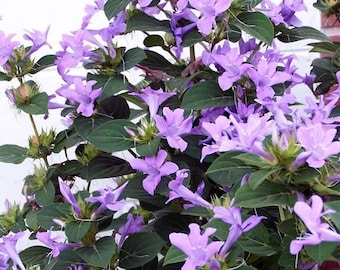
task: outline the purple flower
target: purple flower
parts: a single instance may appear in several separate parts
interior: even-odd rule
[[[201,12],[201,16],[197,22],[197,27],[201,33],[205,35],[209,35],[210,34],[213,27],[215,26],[216,22],[215,20],[217,16],[221,14],[225,11],[230,7],[232,1],[230,0],[189,0],[191,6],[197,10]]]
[[[42,46],[47,45],[51,48],[51,45],[47,43],[47,37],[49,29],[49,26],[44,32],[33,30],[32,32],[28,32],[28,34],[24,34],[24,39],[29,40],[33,43],[32,47],[29,50],[26,55],[27,56],[31,55],[33,53],[42,47]]]
[[[190,204],[185,204],[183,208],[187,208],[195,206],[199,206],[204,207],[209,209],[212,208],[212,205],[201,197],[202,193],[204,186],[204,185],[199,186],[198,190],[195,193],[193,192],[183,185],[183,182],[186,177],[188,177],[188,171],[187,169],[183,169],[176,172],[176,179],[169,182],[168,186],[171,191],[169,193],[169,197],[166,203],[168,203],[173,200],[178,198],[182,198],[184,200],[188,202],[190,202]]]
[[[175,163],[171,162],[165,162],[168,153],[164,150],[160,150],[156,156],[146,156],[145,159],[136,158],[131,160],[130,164],[132,168],[140,171],[148,175],[143,181],[143,187],[150,195],[154,195],[154,192],[162,177],[176,172],[179,168]]]
[[[149,107],[150,118],[154,119],[154,117],[157,113],[159,107],[164,101],[168,99],[172,96],[176,94],[174,93],[167,93],[162,90],[163,89],[154,90],[150,87],[146,87],[143,91],[142,93],[132,93],[130,94],[136,96],[139,98],[143,100]]]
[[[213,210],[214,212],[214,218],[220,219],[226,223],[230,224],[229,232],[228,237],[220,252],[220,256],[224,256],[230,248],[237,240],[243,232],[247,232],[249,231],[259,224],[264,217],[253,215],[248,218],[244,221],[242,221],[241,208],[232,206],[233,200],[232,199],[230,206],[226,208],[222,206],[215,206]]]
[[[294,255],[298,254],[304,245],[317,245],[324,241],[329,242],[340,242],[340,234],[330,229],[330,225],[327,223],[322,223],[321,220],[322,217],[327,214],[333,213],[336,211],[329,210],[322,212],[323,208],[323,203],[322,198],[314,194],[311,198],[311,205],[310,205],[303,201],[299,201],[295,203],[294,207],[294,211],[299,217],[303,222],[309,231],[310,232],[304,232],[303,236],[298,238],[290,243],[290,253]]]
[[[128,183],[129,182],[125,182],[125,183],[118,187],[119,188],[113,189],[109,186],[105,189],[100,189],[99,192],[100,196],[95,196],[89,197],[85,199],[87,202],[98,202],[101,204],[100,205],[95,211],[90,218],[94,219],[101,213],[107,209],[111,210],[112,211],[117,211],[121,209],[125,204],[125,200],[124,199],[120,200],[118,200],[122,192]]]
[[[52,232],[53,231],[49,230],[46,232],[37,232],[36,237],[39,241],[47,246],[47,247],[52,249],[50,253],[53,257],[58,257],[61,251],[71,248],[80,247],[80,244],[74,243],[65,243],[65,237],[59,234],[54,236],[52,236]]]
[[[78,203],[76,199],[72,193],[69,186],[59,177],[58,179],[60,191],[66,201],[71,204],[73,211],[76,216],[76,217],[81,218],[81,211]]]
[[[192,116],[185,119],[183,115],[185,110],[178,108],[173,111],[166,107],[163,110],[163,114],[166,118],[166,120],[159,115],[155,115],[154,117],[156,124],[156,126],[159,131],[158,135],[166,137],[167,141],[172,148],[179,149],[182,153],[187,147],[188,143],[184,141],[181,137],[181,135],[186,134],[190,132],[192,127]]]
[[[11,39],[15,36],[15,34],[11,34],[7,36],[5,34],[3,31],[0,31],[0,65],[1,65],[5,64],[10,57],[14,50],[20,43],[16,41],[13,41],[12,43]]]
[[[223,241],[214,241],[209,244],[209,236],[213,234],[217,230],[214,228],[207,228],[202,235],[199,225],[195,223],[191,223],[189,226],[190,231],[189,235],[182,233],[170,233],[169,237],[171,244],[183,251],[187,257],[185,262],[181,269],[186,270],[191,270],[203,266],[207,263],[209,263],[213,255],[217,253],[223,244]]]
[[[137,216],[135,219],[132,213],[129,213],[127,217],[127,222],[123,226],[118,229],[119,234],[121,235],[118,246],[121,247],[122,247],[123,243],[127,236],[138,232],[142,230],[143,226],[144,220],[143,216]]]
[[[330,128],[325,126],[321,123],[310,123],[307,125],[303,125],[299,127],[296,133],[297,140],[304,149],[304,151],[297,156],[295,161],[292,167],[297,168],[305,162],[307,162],[309,166],[314,168],[318,168],[322,167],[325,163],[325,159],[331,156],[340,152],[340,141],[333,141],[335,136],[337,132],[335,128]]]
[[[21,260],[17,250],[16,249],[16,244],[19,238],[23,237],[24,233],[25,232],[19,232],[17,233],[12,233],[1,238],[0,239],[0,267],[4,266],[7,268],[0,268],[3,269],[9,269],[8,266],[8,261],[10,258],[13,262],[14,266],[18,266],[21,270],[25,270],[26,269]]]
[[[76,78],[74,81],[74,89],[69,87],[61,88],[57,90],[57,94],[58,94],[70,100],[70,101],[78,103],[77,112],[82,114],[84,116],[88,117],[92,115],[94,111],[94,101],[102,94],[102,89],[100,88],[94,90],[93,87],[96,83],[96,81],[89,81],[84,84],[80,78]]]

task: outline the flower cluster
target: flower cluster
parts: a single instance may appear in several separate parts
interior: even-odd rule
[[[28,158],[33,162],[34,172],[24,178],[23,194],[27,201],[23,206],[6,202],[6,211],[0,215],[0,269],[203,269],[306,269],[340,261],[339,250],[340,235],[339,140],[340,66],[338,62],[338,44],[332,42],[322,32],[302,24],[296,13],[307,10],[304,1],[190,0],[95,0],[93,5],[86,5],[80,29],[63,35],[59,51],[36,60],[33,55],[43,46],[50,46],[47,40],[48,29],[42,32],[35,30],[24,35],[27,46],[15,40],[15,35],[0,31],[0,78],[13,84],[4,92],[17,110],[27,114],[33,126],[34,134],[30,134],[27,147],[10,144],[0,145],[0,162],[19,164]],[[301,76],[296,56],[279,52],[279,42],[292,42],[313,38],[312,52],[326,52],[333,55],[313,61],[310,74]],[[64,84],[53,93],[44,92],[32,78],[46,69],[54,69]],[[59,109],[64,130],[38,129],[34,118],[41,116],[47,121],[50,109]],[[143,44],[120,46],[121,41],[133,36],[136,31],[143,37]],[[33,242],[26,249],[18,250],[17,243],[27,233]],[[106,18],[98,28],[93,28],[92,19],[97,15]],[[296,89],[308,96],[303,104],[297,104]],[[128,76],[135,72],[141,76],[137,82]],[[65,101],[61,104],[52,101],[57,95]],[[325,5],[327,1],[317,1],[316,6]],[[57,155],[61,163],[53,163]]]

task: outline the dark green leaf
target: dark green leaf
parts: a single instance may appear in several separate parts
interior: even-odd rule
[[[81,117],[77,117],[74,121],[73,126],[74,124],[74,128],[78,135],[82,137],[83,139],[87,140],[87,137],[92,134],[92,132],[98,128],[100,126],[109,121],[112,121],[112,118],[104,116],[99,116],[95,118]]]
[[[269,18],[260,12],[243,12],[238,15],[236,19],[229,22],[236,26],[243,31],[252,36],[267,44],[271,46],[274,35],[274,28],[272,23]]]
[[[37,221],[40,226],[44,229],[48,230],[56,226],[56,225],[52,219],[56,219],[65,220],[67,216],[71,214],[71,209],[70,204],[64,203],[53,203],[55,204],[50,204],[38,210],[37,215]]]
[[[324,205],[325,209],[328,210],[330,209],[336,211],[333,213],[328,215],[330,216],[332,221],[339,231],[340,229],[340,202],[339,200],[335,200],[335,201],[326,202]]]
[[[84,262],[80,256],[78,255],[74,249],[66,249],[62,251],[61,252],[57,257],[53,258],[48,258],[48,261],[44,270],[62,270],[69,269],[70,266],[80,264],[84,264]]]
[[[226,152],[216,159],[210,166],[207,171],[207,175],[213,180],[217,183],[224,186],[230,186],[238,182],[242,179],[244,175],[256,171],[256,169],[245,164],[241,161],[233,158],[233,157],[238,155],[238,153],[230,152]]]
[[[54,144],[53,152],[55,153],[59,153],[61,151],[69,148],[74,146],[83,140],[75,130],[76,129],[70,128],[72,129],[67,129],[62,131],[58,133],[55,139]]]
[[[203,40],[203,37],[197,29],[197,28],[194,29],[188,32],[183,35],[182,42],[181,46],[185,47],[189,47],[194,45],[199,42]]]
[[[163,265],[173,264],[176,263],[185,261],[185,260],[187,256],[179,249],[174,246],[170,246],[170,247],[165,256]]]
[[[154,156],[157,152],[159,148],[160,138],[161,137],[155,137],[155,138],[148,142],[143,144],[138,144],[136,145],[136,149],[137,153],[141,156]]]
[[[104,11],[107,18],[109,20],[116,16],[120,12],[124,10],[128,5],[131,1],[132,0],[107,0],[104,6]]]
[[[137,47],[129,50],[123,55],[123,61],[121,65],[120,65],[116,68],[117,72],[122,72],[128,70],[132,68],[147,58],[146,54],[143,49]]]
[[[100,150],[107,152],[116,152],[126,150],[134,147],[134,143],[130,135],[126,133],[125,127],[130,128],[136,128],[136,125],[129,121],[124,120],[120,119],[108,121],[93,130],[87,137],[88,141],[98,148]]]
[[[94,74],[88,73],[87,78],[89,80],[95,80],[97,83],[92,87],[95,88],[93,89],[102,88],[102,93],[99,99],[100,100],[102,100],[106,98],[116,94],[123,90],[126,90],[128,85],[128,80],[123,77],[122,75],[118,75],[114,77],[109,77],[104,75]]]
[[[56,55],[48,55],[44,56],[37,61],[32,69],[29,73],[32,74],[34,74],[44,69],[55,65],[55,60],[57,59]]]
[[[300,27],[296,27],[292,29],[287,30],[286,33],[281,33],[283,34],[278,35],[278,39],[283,42],[287,42],[288,43],[306,39],[313,39],[331,43],[331,42],[328,36],[322,32],[312,27],[307,26],[304,26]]]
[[[19,104],[17,105],[18,109],[19,109],[29,114],[35,115],[46,114],[48,113],[48,95],[44,92],[43,92],[33,96],[30,100],[30,104]]]
[[[304,247],[307,252],[309,256],[321,265],[327,258],[329,258],[337,246],[337,243],[333,242],[323,242],[318,245],[314,246],[309,245],[305,245]]]
[[[192,216],[203,217],[209,218],[211,217],[211,213],[208,208],[202,207],[189,207],[191,208],[184,209],[181,214],[184,215],[188,215]]]
[[[89,230],[91,226],[91,222],[89,221],[71,221],[66,223],[65,232],[65,233],[67,237],[70,242],[80,242]]]
[[[31,246],[24,250],[19,254],[22,261],[26,266],[31,266],[38,265],[42,266],[44,265],[44,261],[45,259],[51,251],[50,249],[42,246]]]
[[[50,181],[48,181],[43,187],[35,192],[35,198],[38,204],[44,206],[48,205],[54,202],[55,192],[54,184]]]
[[[92,159],[84,170],[81,171],[80,176],[82,178],[88,180],[113,177],[125,175],[135,172],[127,161],[117,157],[113,156],[106,156],[98,156]]]
[[[336,44],[328,42],[320,42],[316,43],[310,43],[307,45],[314,47],[309,51],[311,52],[328,53],[334,53],[338,48],[338,46]]]
[[[153,17],[149,16],[142,12],[136,12],[127,22],[127,30],[125,31],[130,32],[135,30],[146,31],[158,31],[171,32],[170,24],[169,21],[163,20],[161,21]]]
[[[271,175],[279,170],[281,168],[275,168],[271,169],[264,169],[258,170],[250,174],[248,181],[249,184],[254,191],[258,186],[259,186]]]
[[[199,83],[188,89],[185,93],[183,97],[182,104],[182,108],[187,109],[192,109],[197,110],[210,108],[217,107],[228,106],[234,104],[234,100],[233,96],[228,93],[229,92],[222,91],[216,81],[206,81]]]
[[[95,266],[97,267],[106,268],[110,265],[110,261],[115,252],[116,248],[116,243],[114,238],[113,237],[105,236],[96,241],[95,245],[90,247],[83,247],[76,250],[76,253],[89,265]]]
[[[129,106],[127,102],[123,97],[119,96],[110,96],[100,101],[97,106],[98,113],[102,114],[106,116],[111,117],[114,119],[128,119],[130,115],[130,111]]]
[[[164,42],[163,38],[159,35],[148,35],[144,40],[143,42],[146,47],[151,47],[160,46],[160,47],[164,46]]]
[[[13,78],[12,77],[3,72],[0,72],[0,81],[9,81]]]
[[[216,236],[218,240],[224,241],[227,239],[229,232],[230,225],[227,224],[223,221],[219,219],[214,218],[213,217],[210,221],[201,227],[205,229],[210,227],[216,229],[216,231],[214,234],[215,238]]]
[[[282,185],[267,181],[265,181],[254,191],[251,186],[247,183],[241,186],[237,191],[235,195],[235,204],[241,207],[250,208],[259,208],[263,207],[270,206],[286,205],[293,206],[296,201],[296,195],[294,195]]]
[[[122,247],[120,255],[119,266],[123,268],[127,268],[127,269],[141,266],[147,263],[153,259],[160,251],[163,247],[166,242],[155,233],[153,232],[141,232],[136,234],[129,236],[125,241]]]
[[[242,153],[238,155],[232,158],[234,158],[242,161],[246,164],[251,166],[255,166],[261,168],[269,168],[273,165],[271,165],[258,155],[250,153]]]
[[[8,163],[19,164],[23,162],[27,157],[27,148],[24,148],[17,145],[7,144],[0,146],[0,162]]]

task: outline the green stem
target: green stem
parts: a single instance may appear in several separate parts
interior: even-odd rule
[[[191,47],[190,45],[190,60],[191,62],[195,62],[196,58],[195,53],[195,49],[193,44]]]
[[[38,143],[40,145],[39,133],[33,117],[30,113],[29,115],[30,121],[32,125],[35,136]],[[44,156],[42,157],[47,168],[49,167],[49,164],[46,156]]]
[[[286,217],[285,219],[285,214],[283,209],[281,205],[278,206],[280,218],[281,221],[285,221]]]

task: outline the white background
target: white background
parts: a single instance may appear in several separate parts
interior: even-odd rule
[[[0,22],[0,29],[7,34],[12,33],[16,33],[16,37],[12,40],[22,40],[22,35],[25,31],[34,29],[43,31],[50,25],[48,40],[53,47],[52,51],[46,46],[43,52],[54,52],[60,49],[59,42],[63,33],[69,34],[70,31],[78,29],[81,24],[81,19],[84,15],[83,9],[86,3],[93,3],[89,0],[60,0],[56,1],[42,0],[2,0],[0,14],[2,18]],[[28,117],[24,114],[18,114],[11,106],[5,95],[4,91],[12,85],[8,82],[0,82],[0,123],[1,127],[0,138],[0,145],[7,144],[16,144],[27,147],[27,137],[33,134]],[[33,172],[33,164],[31,160],[27,160],[22,164],[16,165],[0,163],[0,212],[4,211],[4,202],[7,197],[12,202],[24,203],[24,198],[21,193],[24,177]],[[298,54],[299,58],[298,66],[302,69],[301,74],[308,73],[310,64],[315,55],[308,53],[308,47],[303,45],[308,42],[286,45],[281,48],[286,51]],[[41,75],[38,82],[41,86],[43,90],[51,94],[62,84],[54,70],[48,70]],[[311,6],[314,1],[307,0],[309,7],[309,11],[301,16],[304,25],[309,25],[318,28],[320,24],[319,12]],[[57,117],[52,115],[49,121],[47,122],[38,117],[38,129],[44,128],[47,124],[62,128]],[[306,89],[300,89],[302,95]]]

